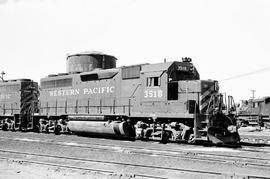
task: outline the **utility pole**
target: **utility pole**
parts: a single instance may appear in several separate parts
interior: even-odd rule
[[[252,99],[253,99],[256,97],[254,96],[255,90],[251,90],[252,94]]]
[[[2,81],[4,81],[4,77],[5,73],[3,70],[1,73],[1,76],[0,77]]]

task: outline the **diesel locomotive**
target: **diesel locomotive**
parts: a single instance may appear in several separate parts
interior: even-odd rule
[[[163,141],[181,141],[194,142],[202,140],[206,140],[216,143],[236,143],[240,141],[234,116],[223,112],[224,106],[217,81],[211,80],[200,80],[200,76],[190,58],[184,58],[180,61],[166,62],[154,64],[140,64],[115,68],[117,59],[113,56],[97,52],[85,52],[68,55],[66,60],[67,66],[67,72],[48,76],[41,79],[39,90],[36,83],[30,80],[5,81],[0,83],[0,115],[3,130],[9,129],[32,130],[42,132],[69,133],[108,136],[117,136],[140,139],[157,139]],[[20,84],[18,88],[14,89],[14,98],[13,91],[7,89],[10,84]]]
[[[243,100],[238,109],[239,109],[236,117],[237,117],[239,123],[245,126],[246,125],[258,125],[262,127],[270,128],[270,98],[268,95],[267,97],[259,98],[255,99]]]
[[[30,115],[38,111],[38,95],[39,97],[38,83],[33,81],[29,79],[18,79],[16,80],[12,80],[4,81],[0,82],[0,125],[3,130],[13,130],[17,129],[22,130],[22,128],[26,129],[27,128],[33,128],[34,125]]]

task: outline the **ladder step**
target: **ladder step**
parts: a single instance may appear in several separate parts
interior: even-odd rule
[[[210,121],[206,120],[201,121],[202,124],[206,124]]]
[[[207,132],[207,129],[205,128],[203,129],[197,130],[200,132]]]

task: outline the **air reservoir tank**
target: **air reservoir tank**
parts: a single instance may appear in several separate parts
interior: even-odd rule
[[[76,116],[69,116],[68,118],[69,120],[67,125],[70,130],[71,131],[78,134],[87,134],[101,136],[105,136],[126,137],[135,137],[135,131],[133,127],[128,122],[120,121],[110,121],[112,122],[106,121],[101,121],[104,119],[100,119],[103,117],[93,116],[84,117]]]

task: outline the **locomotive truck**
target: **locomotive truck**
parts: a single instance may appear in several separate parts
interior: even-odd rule
[[[2,126],[7,126],[5,119],[11,120],[10,126],[14,126],[22,130],[33,130],[42,132],[69,133],[108,136],[117,136],[140,139],[158,139],[162,141],[182,141],[193,142],[203,140],[209,140],[214,143],[236,143],[240,141],[234,117],[223,112],[223,102],[219,89],[218,82],[213,80],[201,80],[199,75],[190,58],[184,58],[180,61],[176,61],[153,64],[140,64],[115,68],[117,59],[113,56],[97,52],[83,52],[67,56],[67,72],[48,76],[40,80],[40,88],[37,89],[36,83],[29,80],[33,86],[30,91],[33,96],[25,101],[22,89],[17,89],[21,96],[17,95],[16,99],[20,100],[20,110],[15,110],[14,104],[19,102],[12,101],[11,91],[2,89],[15,82],[9,81],[1,82],[1,111]],[[24,103],[29,103],[29,108],[23,109]],[[37,93],[40,98],[37,100]],[[6,116],[9,110],[10,115]]]

